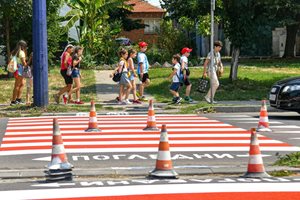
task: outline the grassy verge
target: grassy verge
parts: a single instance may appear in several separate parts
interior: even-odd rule
[[[60,69],[57,67],[53,68],[53,67],[49,69],[48,78],[49,88],[48,86],[49,96],[49,105],[45,108],[39,108],[28,106],[23,105],[19,105],[11,107],[9,104],[11,99],[12,91],[14,83],[14,78],[6,78],[6,72],[3,71],[3,69],[0,69],[0,82],[2,89],[0,99],[0,103],[5,105],[0,107],[0,116],[4,117],[23,116],[23,115],[36,116],[40,115],[45,112],[49,112],[53,113],[58,112],[88,112],[91,106],[85,105],[57,105],[54,103],[53,94],[57,93],[65,84],[63,79],[60,73]],[[94,71],[90,70],[81,70],[82,77],[81,99],[85,102],[90,102],[91,99],[96,99],[96,82],[95,78]],[[25,95],[26,87],[23,92],[23,98]],[[95,105],[99,108],[102,107],[99,105]]]
[[[300,75],[300,63],[296,60],[243,60],[238,69],[238,80],[233,82],[229,80],[230,67],[225,65],[225,71],[223,77],[220,78],[220,86],[216,94],[215,99],[217,101],[244,101],[268,99],[268,94],[271,87],[276,81],[286,78]],[[156,68],[150,70],[151,84],[146,90],[155,97],[159,102],[170,102],[172,97],[169,91],[170,81],[166,80],[166,77],[173,71],[169,68]],[[198,80],[202,75],[203,69],[202,67],[198,68],[191,68],[191,79],[193,86],[192,85],[191,97],[197,101],[202,101],[197,105],[185,106],[182,112],[189,113],[198,108],[209,107],[209,104],[205,103],[203,100],[205,93],[200,93],[196,91],[198,84]],[[182,97],[184,95],[185,87],[180,92]]]
[[[287,154],[283,156],[279,156],[277,161],[274,164],[274,165],[283,166],[300,167],[300,152],[294,152],[296,153]]]

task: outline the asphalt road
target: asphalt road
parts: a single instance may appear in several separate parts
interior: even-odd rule
[[[78,150],[67,154],[70,163],[74,165],[75,182],[80,177],[90,176],[91,177],[116,177],[121,179],[126,176],[134,176],[145,177],[150,170],[154,169],[157,152],[153,148],[149,150],[133,151],[104,151],[91,152]],[[187,176],[192,176],[196,178],[207,176],[214,180],[221,175],[229,176],[229,174],[243,174],[247,168],[248,160],[248,150],[231,150],[227,147],[223,149],[216,147],[206,150],[202,146],[195,151],[187,146],[186,149],[182,148],[176,149],[171,152],[173,162],[174,170],[178,172],[183,179]],[[40,152],[20,154],[8,153],[2,149],[2,155],[0,155],[0,190],[18,190],[22,189],[26,190],[30,188],[35,189],[41,186],[30,186],[35,185],[44,184],[43,180],[45,166],[50,162],[50,153]],[[267,133],[259,133],[263,144],[266,140],[283,142],[291,145],[290,149],[286,151],[276,147],[262,147],[267,151],[262,150],[262,156],[267,170],[271,171],[275,169],[272,165],[277,158],[277,156],[296,151],[299,146],[300,135],[300,122],[298,113],[286,112],[276,113],[269,113],[270,126],[273,132]],[[232,125],[237,128],[248,130],[252,127],[256,127],[259,117],[256,113],[233,113],[227,114],[220,113],[216,114],[204,114],[200,117],[206,117],[210,120],[217,120],[217,129],[219,123],[227,125]],[[1,142],[6,130],[7,119],[0,119],[0,128]],[[70,183],[62,186],[72,186],[81,187],[82,183],[70,184]],[[170,131],[169,137],[173,137],[174,132]],[[91,181],[89,178],[83,181]],[[4,144],[9,147],[10,143]],[[27,177],[28,179],[20,180]],[[170,145],[172,150],[172,143]],[[103,178],[98,179],[103,180]]]

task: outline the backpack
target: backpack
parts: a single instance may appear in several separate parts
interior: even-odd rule
[[[184,77],[183,70],[181,68],[180,66],[179,72],[180,71],[178,76],[178,73],[176,73],[177,78],[178,78],[180,83],[183,83],[184,81]],[[174,67],[172,69],[174,72]]]
[[[13,56],[9,62],[7,66],[7,70],[12,73],[14,73],[17,69],[17,57],[15,56]]]

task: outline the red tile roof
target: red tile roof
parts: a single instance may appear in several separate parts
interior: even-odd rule
[[[125,3],[128,4],[136,4],[133,7],[134,10],[131,12],[136,13],[153,12],[158,13],[156,12],[162,13],[166,12],[162,9],[152,5],[144,0],[129,0]]]

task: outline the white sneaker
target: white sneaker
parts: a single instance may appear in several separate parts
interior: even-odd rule
[[[131,105],[133,103],[131,102],[127,99],[123,100],[125,101],[127,105]]]

